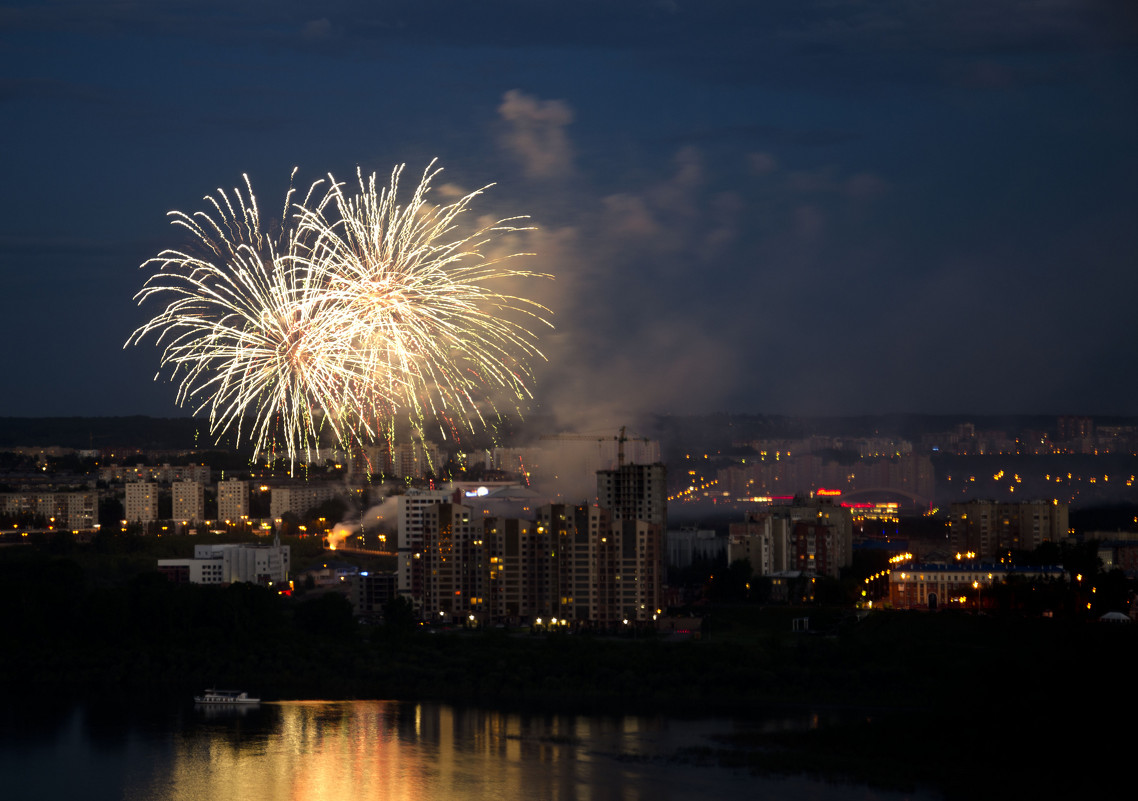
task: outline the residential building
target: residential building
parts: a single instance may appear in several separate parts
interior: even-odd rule
[[[98,526],[98,495],[94,492],[16,492],[12,493],[0,493],[0,512],[14,522],[20,522],[29,526],[73,530],[71,531],[92,530]]]
[[[976,500],[950,504],[947,526],[950,548],[959,553],[972,552],[982,559],[997,559],[1012,550],[1033,550],[1045,542],[1057,542],[1069,536],[1069,506],[1055,501],[1031,501],[1020,503],[1006,503],[993,500]]]
[[[470,615],[478,616],[485,604],[487,575],[489,566],[482,536],[482,527],[472,521],[470,508],[457,503],[445,502],[424,506],[422,553],[411,569],[418,574],[412,582],[418,586],[424,615],[427,619],[464,620]]]
[[[614,470],[597,470],[597,503],[602,508],[610,510],[614,520],[643,520],[665,528],[667,503],[666,468],[662,463],[648,464],[622,464]]]
[[[129,522],[150,522],[158,520],[158,484],[148,481],[139,481],[126,484],[124,505],[125,519]]]
[[[438,447],[435,443],[420,441],[396,444],[389,449],[390,466],[384,471],[399,478],[424,479],[429,474],[436,474],[441,464],[441,455]]]
[[[177,521],[199,521],[205,519],[204,504],[204,488],[202,484],[193,480],[182,480],[172,483],[172,520]]]
[[[797,499],[790,504],[772,506],[748,512],[743,523],[732,523],[729,530],[727,557],[729,563],[744,559],[749,560],[753,572],[758,575],[770,575],[791,570],[837,577],[841,569],[852,564],[853,520],[849,509],[824,500]]]
[[[217,518],[219,522],[235,522],[247,518],[249,514],[249,482],[237,479],[231,479],[218,482],[217,497]]]
[[[821,520],[804,520],[795,522],[792,535],[792,559],[797,570],[810,574],[837,578],[843,562],[842,555],[843,543],[837,527]]]
[[[319,505],[340,496],[346,491],[341,484],[299,482],[294,484],[273,486],[271,490],[270,503],[270,514],[272,518],[279,519],[286,513],[302,515]]]
[[[657,524],[641,520],[616,520],[609,510],[596,506],[552,504],[538,509],[539,534],[546,536],[540,543],[549,549],[551,566],[550,587],[558,617],[580,624],[590,624],[608,627],[651,621],[658,612],[663,592],[663,529]]]
[[[396,575],[392,573],[369,571],[362,571],[348,578],[349,589],[349,598],[352,604],[354,613],[358,617],[372,618],[381,616],[387,603],[397,596]]]
[[[727,537],[718,534],[712,530],[698,530],[691,527],[677,530],[669,530],[666,534],[666,565],[670,568],[682,568],[690,566],[694,560],[712,561],[725,560],[727,552]]]
[[[414,580],[421,577],[421,572],[412,572],[413,562],[422,558],[424,543],[424,523],[426,513],[430,506],[450,501],[454,498],[454,493],[451,489],[439,490],[426,490],[410,489],[406,494],[397,496],[397,510],[398,522],[396,550],[397,554],[397,586],[400,593],[409,597],[418,603],[423,599],[414,584]]]
[[[516,624],[542,616],[553,617],[562,615],[560,606],[556,601],[556,592],[551,586],[551,576],[557,575],[551,564],[548,530],[534,521],[515,518],[487,517],[482,520],[482,538],[486,552],[487,574],[484,611],[491,620]]]
[[[196,481],[204,485],[211,482],[211,468],[205,465],[188,465],[172,466],[168,464],[156,465],[146,465],[138,464],[133,466],[108,465],[99,467],[98,474],[99,480],[109,483],[125,483],[137,481],[149,481],[166,484],[181,480]]]

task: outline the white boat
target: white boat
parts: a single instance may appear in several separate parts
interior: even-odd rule
[[[250,698],[246,692],[229,690],[207,689],[202,695],[193,697],[196,704],[235,706],[260,704],[260,698]]]

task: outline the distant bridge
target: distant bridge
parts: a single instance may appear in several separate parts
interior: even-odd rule
[[[374,550],[355,547],[346,547],[340,546],[335,548],[325,548],[325,552],[342,553],[349,553],[387,557],[396,557],[397,553],[393,551],[388,551]]]

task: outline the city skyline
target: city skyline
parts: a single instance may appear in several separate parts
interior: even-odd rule
[[[165,213],[203,209],[202,197],[252,181],[267,217],[275,213],[294,166],[301,189],[331,172],[341,179],[403,163],[416,175],[437,155],[447,192],[497,183],[479,211],[492,218],[528,213],[538,230],[522,240],[532,269],[556,275],[539,299],[552,309],[555,329],[542,338],[535,388],[541,411],[590,431],[644,412],[814,414],[919,413],[1128,415],[1138,413],[1134,339],[1128,305],[1136,283],[1138,26],[1124,3],[1055,2],[1026,14],[1013,2],[963,2],[944,10],[885,4],[666,2],[528,4],[338,3],[97,5],[8,3],[0,12],[3,102],[9,127],[0,246],[8,340],[0,365],[8,379],[0,416],[188,415],[175,405],[175,384],[156,381],[158,349],[121,347],[152,311],[131,300],[147,276],[138,266],[162,249],[184,243]]]

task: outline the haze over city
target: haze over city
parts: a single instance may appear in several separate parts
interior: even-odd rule
[[[538,229],[520,239],[531,268],[556,276],[536,290],[556,325],[539,343],[549,361],[537,365],[537,406],[568,424],[594,428],[639,412],[1135,414],[1138,389],[1130,298],[1136,290],[1138,120],[1135,10],[1123,2],[1056,2],[1026,10],[1019,3],[967,1],[938,8],[897,3],[772,2],[358,3],[6,3],[0,10],[6,139],[0,238],[8,342],[0,366],[8,380],[0,416],[189,414],[175,405],[175,386],[153,380],[160,353],[152,347],[121,348],[130,333],[154,311],[131,300],[147,275],[137,265],[184,240],[165,213],[204,209],[203,196],[251,181],[266,214],[280,208],[293,166],[301,188],[331,172],[341,180],[404,163],[415,178],[438,156],[444,194],[495,184],[476,209],[488,218],[528,214]]]

